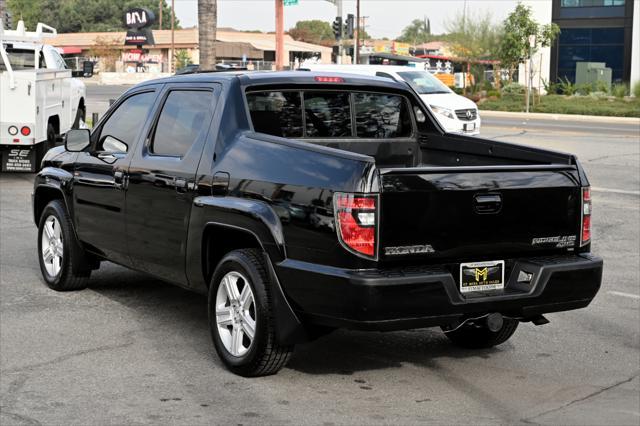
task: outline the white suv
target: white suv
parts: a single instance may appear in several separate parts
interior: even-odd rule
[[[463,133],[469,135],[476,135],[480,133],[481,120],[478,111],[477,104],[465,97],[458,95],[427,71],[407,66],[375,65],[338,65],[304,64],[299,68],[303,70],[341,72],[352,74],[370,75],[389,78],[399,81],[404,81],[411,85],[433,112],[435,116],[446,132],[455,133]]]

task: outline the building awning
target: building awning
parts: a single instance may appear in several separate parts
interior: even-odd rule
[[[62,52],[59,53],[66,54],[78,54],[82,53],[82,49],[80,47],[72,46],[64,46],[66,47],[61,47],[57,48]]]

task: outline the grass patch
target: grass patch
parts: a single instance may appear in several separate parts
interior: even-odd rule
[[[640,98],[624,98],[589,96],[579,96],[547,95],[540,98],[540,102],[530,108],[531,112],[563,114],[593,115],[602,116],[635,117],[640,117]],[[481,110],[486,110],[516,112],[525,112],[524,96],[505,95],[498,99],[487,99],[480,101],[478,105]]]

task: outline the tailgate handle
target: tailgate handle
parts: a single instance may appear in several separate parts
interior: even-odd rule
[[[500,194],[479,194],[474,197],[474,211],[479,214],[495,214],[499,213],[502,207],[502,198]]]

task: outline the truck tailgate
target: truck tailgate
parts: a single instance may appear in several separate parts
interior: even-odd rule
[[[380,170],[381,195],[380,206],[380,260],[415,258],[460,261],[495,260],[527,255],[573,251],[579,244],[581,196],[578,172],[573,165],[453,167],[430,167]]]

